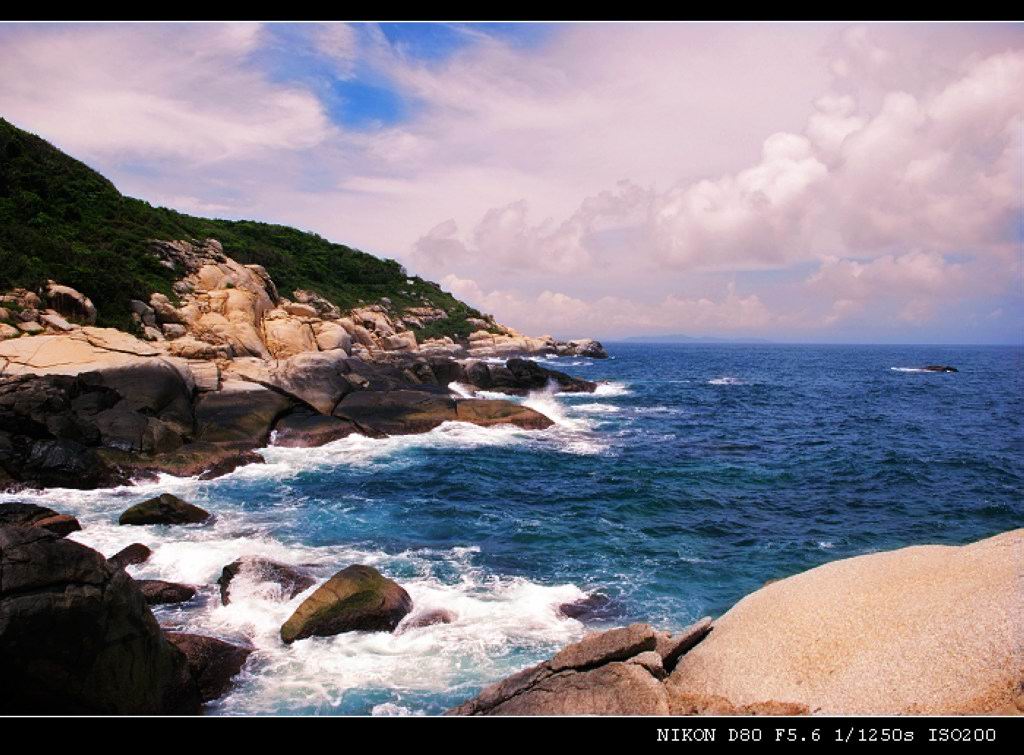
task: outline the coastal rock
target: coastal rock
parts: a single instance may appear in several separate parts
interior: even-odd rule
[[[63,537],[75,531],[81,530],[81,525],[75,517],[57,512],[51,509],[33,504],[18,502],[0,503],[0,526],[38,527],[50,531],[59,537]]]
[[[623,628],[588,634],[580,641],[567,646],[553,657],[548,664],[552,671],[587,668],[626,659],[646,651],[654,651],[656,647],[657,634],[653,628],[646,624],[636,623]]]
[[[334,351],[303,353],[271,363],[254,360],[234,360],[229,366],[226,374],[232,378],[262,385],[310,406],[322,414],[330,415],[339,401],[353,389],[352,382],[345,377],[354,369],[343,349]]]
[[[451,610],[442,608],[438,608],[419,612],[408,616],[403,620],[396,630],[399,634],[412,629],[420,628],[442,624],[449,624],[453,622],[457,619],[457,615]]]
[[[595,592],[575,601],[561,604],[558,610],[564,616],[583,621],[606,619],[622,615],[622,606],[616,601],[601,592]]]
[[[337,573],[303,602],[281,628],[281,638],[287,644],[311,636],[330,636],[349,631],[393,631],[405,615],[412,611],[412,600],[406,591],[393,581],[385,577],[372,567],[354,564]]]
[[[108,559],[108,563],[117,568],[123,569],[131,565],[135,565],[143,563],[147,561],[153,552],[146,545],[139,543],[132,543],[116,553]]]
[[[502,400],[456,400],[446,395],[427,391],[411,390],[391,390],[387,391],[357,391],[345,397],[334,411],[335,416],[350,420],[359,426],[388,435],[409,434],[426,432],[447,421],[462,421],[484,426],[503,424],[512,424],[525,429],[543,429],[553,424],[550,419],[528,407]]]
[[[474,360],[470,360],[462,364],[461,381],[480,390],[498,391],[515,395],[525,395],[531,391],[545,390],[550,387],[560,392],[595,392],[597,383],[575,378],[562,372],[545,368],[530,360],[519,358],[511,358],[502,366]]]
[[[39,528],[1,527],[0,532],[0,675],[0,714],[190,714],[198,712],[198,690],[189,673],[184,655],[166,641],[133,580],[121,570],[110,566],[98,552]]]
[[[663,667],[668,671],[673,670],[682,656],[694,647],[706,637],[713,627],[713,620],[709,617],[704,617],[676,634],[658,633],[656,644],[656,650],[661,658]]]
[[[599,341],[591,339],[580,339],[578,340],[572,340],[564,344],[560,343],[558,347],[558,354],[566,356],[575,356],[604,359],[608,357],[607,352]]]
[[[890,714],[943,715],[1017,713],[1024,711],[1024,644],[1020,630],[1024,620],[1024,528],[964,546],[918,546],[836,561],[773,583],[747,596],[716,622],[710,636],[681,658],[667,682],[675,711],[699,709],[708,701],[723,701],[736,708],[768,701],[825,714]]]
[[[198,439],[212,443],[246,443],[250,448],[265,445],[277,420],[294,407],[295,402],[278,392],[250,382],[225,379],[220,390],[201,394],[194,405]]]
[[[187,602],[195,596],[196,588],[188,585],[152,579],[137,579],[136,582],[148,605],[173,604]]]
[[[959,371],[956,367],[945,365],[929,365],[923,368],[924,370],[932,372],[936,372],[955,373]]]
[[[230,689],[233,678],[239,674],[253,649],[230,643],[213,637],[177,632],[165,632],[166,639],[181,651],[187,660],[189,671],[197,683],[201,701],[208,702],[222,696]]]
[[[199,507],[189,503],[174,495],[165,493],[137,504],[131,507],[121,514],[119,521],[120,525],[186,524],[200,523],[206,521],[210,517],[210,513]]]
[[[358,428],[351,422],[337,417],[322,415],[303,407],[298,407],[290,413],[279,420],[274,427],[272,444],[277,446],[306,448],[320,446],[358,432]]]
[[[222,604],[227,606],[230,602],[230,584],[240,573],[255,583],[271,583],[279,587],[282,600],[289,600],[316,583],[313,578],[293,567],[267,559],[255,557],[247,557],[236,560],[224,567],[217,583],[219,585]]]

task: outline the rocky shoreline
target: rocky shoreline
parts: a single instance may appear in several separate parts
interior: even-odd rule
[[[674,634],[640,623],[587,635],[546,660],[485,688],[477,696],[448,711],[448,715],[619,715],[1022,714],[1024,703],[1024,530],[1015,530],[964,546],[917,546],[837,561],[765,585],[716,620],[707,617]],[[191,602],[200,586],[132,578],[126,569],[149,559],[149,548],[137,542],[108,557],[63,536],[80,528],[74,518],[32,504],[0,503],[0,664],[0,713],[197,714],[204,704],[227,694],[255,648],[159,625],[149,606]],[[351,632],[401,632],[458,619],[451,610],[418,610],[403,587],[368,565],[351,564],[321,583],[302,569],[259,557],[244,557],[224,566],[216,585],[222,605],[230,603],[232,583],[238,576],[274,587],[286,598],[304,597],[280,628],[281,644]],[[209,513],[169,494],[130,507],[120,517],[120,525],[203,526]],[[570,605],[558,609],[565,615],[581,615]]]
[[[20,289],[0,297],[0,321],[15,322],[0,331],[0,490],[33,487],[95,488],[119,485],[165,472],[181,476],[213,477],[263,459],[254,451],[269,444],[312,447],[356,433],[373,437],[426,432],[449,420],[484,425],[510,424],[526,429],[545,429],[552,421],[532,409],[510,401],[474,397],[477,390],[519,395],[542,389],[592,392],[597,385],[536,364],[521,356],[578,355],[599,358],[608,356],[596,340],[558,342],[548,336],[533,339],[486,319],[470,323],[479,328],[461,343],[449,337],[418,342],[413,328],[448,316],[444,310],[416,306],[396,313],[387,300],[346,312],[309,290],[293,292],[293,300],[282,297],[266,272],[258,265],[241,265],[226,255],[216,240],[152,242],[152,254],[182,277],[174,285],[178,301],[155,292],[148,302],[131,302],[138,334],[94,326],[97,307],[77,290],[52,282],[39,293]]]

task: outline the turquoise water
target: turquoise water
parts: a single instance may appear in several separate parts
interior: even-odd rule
[[[224,565],[240,555],[259,554],[307,567],[324,578],[353,562],[371,563],[405,586],[419,609],[445,607],[459,615],[455,623],[391,634],[354,634],[304,640],[286,649],[275,633],[302,597],[286,602],[263,585],[240,585],[230,606],[220,606],[213,586],[186,607],[158,609],[161,623],[253,643],[257,649],[234,692],[211,707],[211,713],[436,714],[474,694],[481,686],[544,657],[590,628],[642,620],[672,630],[706,614],[717,615],[761,584],[838,558],[919,543],[962,543],[1024,525],[1024,357],[1013,347],[661,345],[610,344],[611,360],[553,359],[544,363],[605,384],[593,395],[533,395],[524,400],[558,421],[554,429],[538,432],[448,425],[426,435],[378,440],[349,438],[319,449],[267,449],[267,462],[210,482],[167,478],[141,488],[106,491],[49,491],[39,496],[52,507],[78,514],[86,529],[74,537],[108,554],[137,539],[154,547],[154,557],[133,574],[210,585]],[[118,528],[116,514],[157,490],[176,492],[217,514],[213,526]],[[603,616],[578,621],[561,616],[556,607],[595,590],[612,598]],[[956,364],[957,374],[925,373],[912,368],[931,363]]]

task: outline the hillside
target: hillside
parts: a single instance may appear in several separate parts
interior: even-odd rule
[[[437,284],[407,274],[401,265],[293,228],[252,221],[231,221],[195,217],[122,195],[110,181],[81,162],[0,118],[0,291],[17,286],[35,289],[51,278],[82,291],[97,304],[98,324],[126,329],[132,328],[128,303],[132,299],[148,300],[153,291],[172,296],[173,275],[146,247],[149,239],[217,238],[227,254],[240,262],[262,264],[285,293],[299,288],[315,291],[344,309],[389,297],[397,308],[429,304],[447,310],[449,318],[431,323],[416,332],[421,338],[444,335],[466,338],[473,329],[465,319],[482,316],[480,312],[441,290]]]

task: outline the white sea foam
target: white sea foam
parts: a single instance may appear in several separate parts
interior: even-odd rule
[[[925,373],[930,371],[922,368],[908,367],[890,367],[890,370],[899,372],[914,373]]]
[[[738,378],[730,376],[725,376],[712,379],[708,381],[709,385],[723,386],[724,385],[747,385],[747,383]]]
[[[587,413],[617,413],[622,411],[621,407],[610,404],[596,403],[587,403],[585,404],[578,404],[573,407],[576,411],[581,411]]]
[[[633,393],[626,384],[615,382],[606,382],[598,385],[595,392],[591,395],[605,397],[610,397],[627,396]]]
[[[447,385],[448,390],[463,398],[473,398],[476,392],[469,386],[456,381],[452,381]]]

